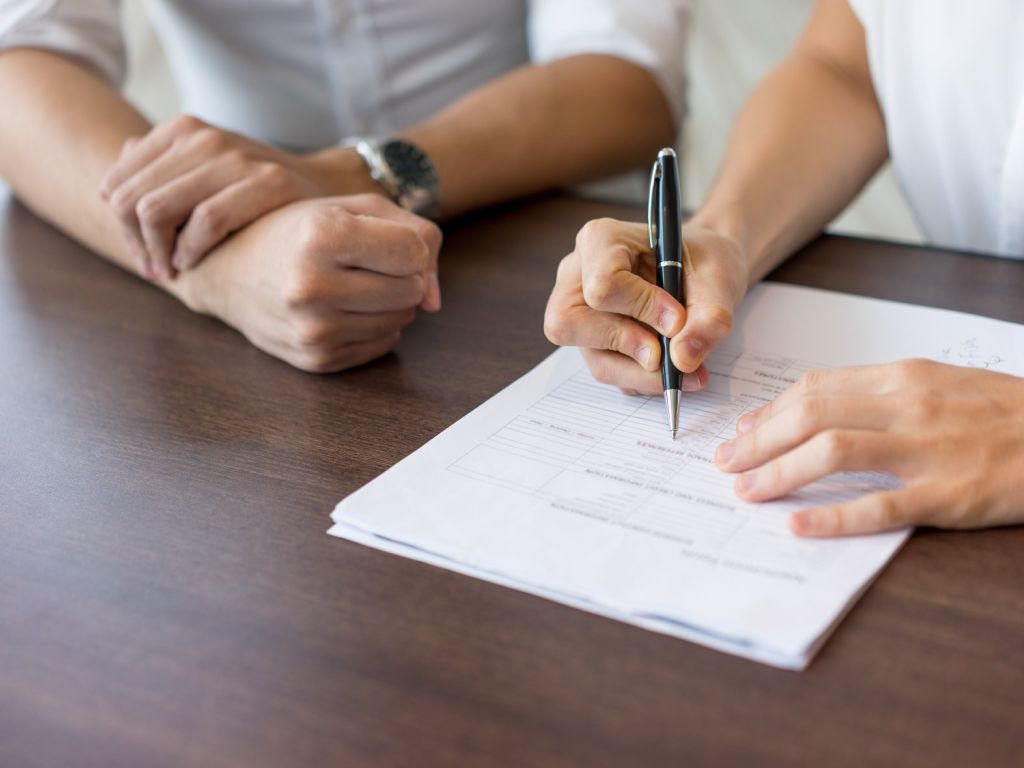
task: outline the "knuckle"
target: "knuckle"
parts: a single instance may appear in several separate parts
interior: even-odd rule
[[[606,217],[588,221],[580,230],[577,235],[576,242],[577,248],[582,251],[586,251],[591,244],[599,242],[606,239],[609,232],[614,230],[616,222],[612,219]]]
[[[549,305],[544,317],[544,332],[547,339],[554,344],[559,345],[563,345],[568,337],[567,319],[558,309],[554,308]]]
[[[174,133],[178,135],[192,133],[204,128],[206,125],[201,119],[189,114],[183,114],[175,117],[170,121],[169,126]]]
[[[709,325],[714,328],[718,335],[723,337],[729,334],[733,328],[734,320],[733,313],[726,307],[719,305],[711,305],[704,308],[703,313],[704,318]]]
[[[613,384],[613,378],[611,368],[604,357],[597,357],[586,360],[593,378],[598,382],[602,384]]]
[[[417,231],[422,240],[426,243],[428,250],[432,253],[438,252],[442,243],[443,237],[442,230],[435,223],[425,219],[420,219],[417,226]]]
[[[640,290],[632,303],[631,312],[632,316],[648,322],[653,325],[656,321],[656,316],[658,305],[656,295],[653,290]]]
[[[612,277],[604,273],[597,272],[589,275],[583,280],[583,293],[587,304],[594,308],[599,309],[606,306],[614,290]]]
[[[352,196],[350,199],[358,208],[366,210],[376,215],[381,215],[385,213],[394,211],[397,207],[393,202],[381,194],[364,192]]]
[[[605,349],[619,351],[624,351],[625,342],[622,330],[618,325],[612,324],[607,327],[604,332],[602,342]]]
[[[927,360],[915,358],[900,361],[895,364],[896,372],[898,379],[904,383],[912,383],[927,380],[931,370],[931,363]]]
[[[851,529],[847,517],[849,513],[840,506],[833,506],[818,513],[823,515],[823,519],[819,523],[823,532],[830,536],[843,536]]]
[[[198,149],[209,152],[214,153],[224,149],[226,142],[226,136],[219,130],[205,125],[192,133],[194,144]]]
[[[839,430],[831,429],[822,433],[820,445],[823,458],[826,466],[833,469],[837,468],[843,464],[849,455],[850,449],[849,435]]]
[[[327,206],[317,208],[302,217],[298,224],[296,234],[296,243],[300,252],[304,254],[317,254],[328,248],[333,241],[335,233],[343,236],[351,220],[350,214],[339,207]]]
[[[256,172],[259,179],[262,183],[274,188],[281,188],[290,186],[291,182],[291,178],[286,169],[278,163],[268,161],[261,164]]]
[[[205,203],[197,207],[193,213],[196,229],[205,238],[218,240],[225,234],[226,220],[224,212],[216,205]]]
[[[431,252],[428,245],[417,236],[414,241],[410,241],[407,255],[412,268],[421,271],[426,270],[431,261]]]
[[[779,460],[771,461],[764,465],[763,470],[765,478],[765,488],[770,492],[774,493],[780,488],[784,486],[785,479],[784,468]]]
[[[297,269],[286,283],[282,293],[286,307],[293,310],[303,308],[314,302],[318,294],[316,281],[304,271]]]
[[[556,269],[556,284],[561,285],[567,282],[571,281],[572,276],[577,273],[576,266],[578,262],[578,256],[575,252],[565,256],[560,260]]]
[[[801,391],[808,394],[820,390],[824,384],[828,374],[825,369],[816,369],[807,372],[798,380],[798,386]]]
[[[135,220],[135,210],[136,206],[134,196],[128,191],[122,189],[117,191],[110,200],[110,204],[116,216],[123,221]]]
[[[165,201],[157,194],[151,193],[143,196],[138,202],[135,207],[135,213],[140,222],[150,224],[160,224],[166,217],[166,208]]]
[[[875,501],[876,508],[875,515],[881,529],[887,529],[895,527],[899,524],[901,513],[901,509],[895,498],[889,494],[880,494]]]
[[[308,318],[296,323],[294,331],[294,341],[300,348],[308,350],[321,350],[329,338],[331,330],[329,324],[318,318]]]
[[[803,434],[813,432],[822,422],[825,406],[824,399],[817,397],[809,397],[800,401],[797,407],[796,418],[798,430]]]
[[[321,350],[307,350],[299,353],[295,366],[308,373],[319,374],[324,374],[333,372],[342,367],[336,358],[332,357],[328,352]]]
[[[225,148],[222,154],[223,160],[229,168],[238,169],[245,169],[249,163],[249,158],[247,154],[243,149],[236,147]],[[223,147],[223,142],[218,145]],[[211,139],[211,147],[214,143]],[[217,141],[220,142],[219,138]]]

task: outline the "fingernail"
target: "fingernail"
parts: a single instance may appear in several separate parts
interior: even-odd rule
[[[790,528],[796,535],[804,536],[813,532],[814,524],[814,516],[811,510],[800,510],[792,514],[790,518]]]
[[[178,249],[175,249],[172,254],[171,259],[171,264],[175,270],[182,270],[184,267],[185,259]]]
[[[637,351],[636,358],[639,363],[645,368],[649,367],[652,355],[651,347],[644,345]]]
[[[677,324],[679,320],[679,315],[674,309],[666,309],[661,312],[659,319],[658,329],[661,334],[666,336],[670,335]]]
[[[722,465],[728,465],[734,456],[736,449],[735,443],[732,441],[727,441],[720,444],[716,452],[716,462]]]
[[[756,486],[757,476],[757,472],[748,472],[739,476],[736,482],[736,491],[741,495],[748,495]]]
[[[751,412],[742,416],[737,423],[736,428],[737,434],[743,434],[750,431],[753,427],[756,420],[754,415]]]
[[[682,387],[684,391],[694,392],[700,390],[703,386],[697,373],[685,373],[682,378]]]

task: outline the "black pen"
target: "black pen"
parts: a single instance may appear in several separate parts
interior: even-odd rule
[[[683,275],[683,248],[681,228],[680,175],[675,151],[669,147],[660,151],[652,169],[649,198],[648,219],[650,248],[655,251],[657,285],[685,305],[685,295]],[[682,375],[673,364],[669,352],[671,339],[661,335],[661,367],[663,388],[669,426],[673,440],[677,434]]]

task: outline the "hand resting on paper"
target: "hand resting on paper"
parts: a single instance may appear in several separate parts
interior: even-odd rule
[[[812,371],[766,407],[742,417],[737,426],[738,437],[719,446],[715,459],[720,469],[737,474],[736,493],[750,502],[779,498],[831,473],[843,471],[882,471],[902,481],[900,489],[870,494],[844,504],[794,512],[789,524],[797,535],[821,537],[868,533],[921,525],[966,529],[1024,522],[1024,379],[986,370],[954,366],[923,360],[908,360],[886,365]]]

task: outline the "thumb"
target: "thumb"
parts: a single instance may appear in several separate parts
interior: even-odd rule
[[[687,265],[685,280],[686,288],[686,321],[681,331],[671,340],[670,351],[673,362],[680,371],[687,372],[696,371],[710,352],[733,330],[734,312],[743,283],[727,266],[731,261],[721,258],[724,254],[708,253],[709,249],[694,249],[693,261],[688,247],[684,246],[684,260]]]
[[[439,278],[439,254],[443,238],[440,228],[432,222],[425,219],[419,219],[414,225],[418,234],[428,247],[429,258],[423,275],[426,288],[425,295],[421,307],[425,312],[438,312],[442,306]]]

